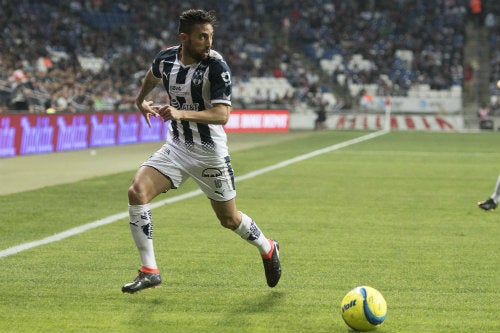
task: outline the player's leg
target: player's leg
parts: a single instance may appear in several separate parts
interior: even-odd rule
[[[222,202],[211,200],[212,207],[222,226],[232,230],[244,239],[253,245],[256,246],[261,254],[267,254],[271,249],[269,242],[255,222],[247,215],[237,210],[234,198],[228,201]]]
[[[161,193],[169,190],[172,186],[170,179],[166,177],[154,168],[149,166],[141,166],[137,172],[128,191],[129,203],[129,221],[130,229],[141,259],[141,268],[138,276],[134,281],[123,286],[122,291],[132,293],[161,284],[161,279],[155,257],[153,242],[153,223],[151,211],[149,203],[155,197]]]
[[[198,162],[192,164],[189,170],[191,176],[210,200],[213,209],[222,226],[231,230],[256,247],[259,251],[262,257],[264,264],[267,282],[270,287],[274,287],[279,281],[281,274],[281,268],[279,258],[279,246],[277,242],[273,240],[267,239],[255,222],[247,215],[237,210],[235,201],[236,193],[233,170],[229,156],[227,156],[209,165],[202,165]]]
[[[495,200],[495,201],[497,204],[500,198],[500,176],[499,176],[496,183],[493,194],[492,194],[491,198]]]
[[[499,199],[500,199],[500,176],[499,176],[496,183],[493,194],[486,200],[481,202],[478,202],[478,207],[486,211],[493,210],[497,208]]]
[[[152,232],[153,234],[153,223],[152,216],[149,204],[152,199],[161,193],[171,189],[171,181],[157,170],[148,166],[142,166],[137,172],[128,191],[129,203],[130,228],[141,258],[143,270],[149,271],[153,271],[157,270],[153,247]]]
[[[270,287],[276,286],[281,276],[281,267],[279,257],[279,244],[276,240],[267,239],[256,223],[247,215],[237,210],[235,202],[235,198],[223,202],[211,200],[212,207],[222,226],[232,230],[243,239],[256,247],[260,252],[264,265],[267,282]]]

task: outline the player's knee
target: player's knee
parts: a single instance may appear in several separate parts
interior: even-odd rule
[[[238,228],[240,222],[234,217],[232,216],[218,216],[220,222],[223,227],[229,229],[234,230]]]
[[[129,203],[132,204],[143,204],[147,203],[147,198],[145,189],[141,187],[141,185],[134,182],[135,183],[132,183],[128,190],[128,195]]]

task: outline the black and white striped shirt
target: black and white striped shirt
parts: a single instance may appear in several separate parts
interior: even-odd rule
[[[200,111],[210,108],[215,104],[222,104],[231,105],[231,78],[230,69],[220,54],[212,50],[207,58],[195,64],[185,66],[178,58],[180,46],[175,46],[159,52],[152,64],[152,71],[154,76],[161,79],[168,94],[171,105],[180,110]],[[207,155],[220,156],[228,155],[226,134],[222,125],[197,123],[184,120],[180,121],[171,121],[168,132],[167,141],[172,147],[188,153],[194,157],[206,157]]]

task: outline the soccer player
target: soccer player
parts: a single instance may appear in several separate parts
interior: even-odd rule
[[[223,126],[228,120],[231,109],[231,78],[230,69],[220,54],[211,49],[216,19],[214,12],[195,9],[183,11],[179,19],[179,34],[180,44],[159,52],[145,76],[140,90],[136,98],[136,104],[150,127],[150,117],[160,117],[165,121],[170,121],[166,143],[139,167],[128,191],[130,227],[141,261],[141,268],[135,280],[122,286],[122,292],[133,293],[162,284],[160,272],[156,262],[153,244],[153,221],[150,206],[151,200],[160,194],[179,187],[191,176],[210,201],[212,209],[223,227],[230,229],[257,248],[263,261],[266,279],[269,287],[276,287],[281,275],[278,241],[266,238],[253,219],[237,209],[235,201],[236,193],[233,172],[227,146],[227,138]],[[160,81],[168,93],[169,105],[153,105],[153,102],[144,100]]]
[[[497,179],[497,180],[493,194],[490,197],[484,201],[480,202],[477,203],[478,207],[486,211],[492,210],[496,209],[498,205],[498,201],[500,197],[500,175]]]

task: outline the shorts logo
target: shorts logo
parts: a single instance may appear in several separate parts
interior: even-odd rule
[[[210,177],[208,178],[217,177],[221,177],[222,175],[222,171],[216,168],[207,168],[202,171],[202,177]]]

